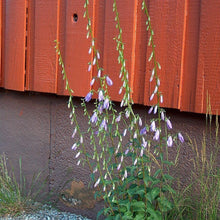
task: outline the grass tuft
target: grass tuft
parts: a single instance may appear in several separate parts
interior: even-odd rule
[[[34,201],[37,199],[45,184],[39,184],[39,179],[41,175],[41,172],[40,172],[32,177],[32,180],[29,187],[28,187],[26,183],[26,179],[23,175],[22,172],[21,159],[19,159],[19,169],[20,171],[19,176],[19,180],[18,182],[15,176],[14,170],[12,167],[10,173],[7,164],[7,160],[5,154],[1,154],[3,155],[0,155],[0,216],[8,215],[17,216],[23,212],[28,212],[32,210],[38,206],[33,206]]]

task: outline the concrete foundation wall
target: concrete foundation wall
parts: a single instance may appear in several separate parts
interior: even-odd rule
[[[77,166],[74,158],[74,154],[71,149],[73,142],[71,137],[74,127],[70,124],[69,115],[69,110],[67,107],[68,98],[55,96],[56,95],[29,93],[22,93],[4,90],[0,90],[0,153],[5,153],[10,163],[15,167],[15,172],[19,171],[17,164],[20,156],[22,158],[23,172],[27,177],[29,181],[33,173],[44,170],[44,176],[48,178],[48,190],[58,193],[62,191],[66,181],[70,180],[70,183],[66,185],[70,193],[71,181],[73,186],[79,189],[83,188],[82,183],[87,185],[89,181],[89,170],[85,167]],[[180,131],[185,135],[189,134],[192,139],[196,139],[199,144],[202,139],[202,132],[205,128],[205,115],[186,113],[181,113],[175,110],[168,110],[166,115],[170,116],[173,125],[174,131]],[[190,178],[189,172],[191,164],[190,157],[192,152],[186,142],[181,148],[180,157],[180,168],[178,172],[183,182]],[[79,208],[69,207],[67,203],[59,202],[60,207],[65,210],[71,211],[95,219],[96,214],[101,207],[101,203],[94,204],[90,197],[91,203]],[[148,120],[152,117],[147,114],[147,107],[141,106],[135,106],[135,111],[141,115],[144,119]],[[87,127],[87,122],[83,115],[83,112],[80,108],[77,114],[80,120],[80,126]],[[170,148],[171,155],[175,156],[176,148]],[[75,101],[76,105],[80,106],[80,99],[76,98]],[[90,112],[93,108],[91,103],[88,108]],[[85,187],[84,193],[90,196]],[[89,140],[85,140],[88,146],[89,148]]]

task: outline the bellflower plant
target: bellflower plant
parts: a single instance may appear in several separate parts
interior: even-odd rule
[[[91,174],[91,182],[96,191],[95,196],[103,198],[105,206],[98,214],[98,216],[102,214],[108,219],[163,219],[173,206],[168,193],[175,193],[171,185],[173,177],[167,173],[167,168],[173,164],[168,158],[164,156],[164,152],[169,151],[168,147],[174,146],[174,141],[185,142],[181,132],[174,136],[171,132],[172,128],[172,124],[169,118],[166,117],[165,110],[159,106],[164,101],[160,88],[159,70],[162,68],[156,59],[154,39],[154,33],[151,24],[150,18],[145,0],[143,0],[142,7],[147,19],[146,24],[146,28],[149,33],[149,40],[148,44],[152,51],[148,60],[153,66],[151,73],[150,82],[155,82],[156,86],[149,98],[151,102],[154,98],[158,102],[148,110],[148,115],[153,113],[154,117],[149,123],[145,123],[139,115],[134,112],[133,107],[132,92],[129,83],[129,76],[124,55],[125,44],[123,43],[122,32],[117,5],[117,0],[113,0],[113,10],[118,34],[114,39],[116,43],[116,49],[118,52],[118,62],[121,68],[120,69],[119,77],[121,81],[121,85],[119,92],[123,97],[120,104],[121,108],[119,113],[115,108],[109,94],[109,87],[113,86],[114,82],[109,75],[103,75],[104,71],[99,62],[102,58],[100,53],[96,47],[96,43],[88,8],[89,4],[89,0],[85,0],[84,6],[85,10],[84,16],[87,20],[87,38],[91,40],[91,45],[87,51],[91,56],[91,60],[88,64],[88,72],[93,68],[97,70],[97,76],[91,79],[91,89],[82,101],[82,106],[84,109],[84,114],[88,119],[88,127],[87,131],[83,131],[79,126],[75,112],[72,96],[73,91],[70,89],[58,43],[56,47],[62,69],[63,78],[66,83],[66,88],[70,95],[68,106],[71,110],[70,119],[74,125],[72,150],[77,165],[83,164],[88,166]],[[83,139],[85,135],[90,138],[90,144],[93,148],[92,154],[89,154],[88,150],[85,146]],[[87,106],[93,97],[93,93],[98,95],[94,102],[94,109],[92,113],[88,113]],[[96,84],[96,89],[92,88]]]

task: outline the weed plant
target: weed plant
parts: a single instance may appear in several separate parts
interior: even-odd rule
[[[88,64],[88,71],[90,72],[92,68],[97,72],[97,76],[91,79],[91,89],[82,101],[82,106],[84,109],[84,114],[88,119],[88,130],[84,130],[80,127],[75,113],[76,109],[73,102],[73,91],[69,86],[67,77],[58,42],[57,41],[56,50],[59,56],[59,62],[62,68],[63,79],[66,81],[66,89],[69,93],[69,99],[68,106],[71,110],[70,116],[71,122],[75,127],[72,136],[74,142],[72,149],[75,153],[75,157],[77,165],[87,165],[91,173],[91,182],[96,191],[96,197],[103,197],[105,205],[104,209],[99,212],[97,217],[102,214],[106,215],[106,219],[163,219],[173,208],[173,201],[169,198],[169,193],[176,194],[172,187],[172,183],[173,177],[167,172],[170,166],[173,166],[173,162],[168,160],[169,147],[173,147],[175,142],[183,143],[184,139],[181,133],[175,134],[172,133],[172,124],[164,109],[159,106],[163,101],[163,95],[159,89],[160,85],[159,72],[161,67],[156,58],[155,52],[154,35],[146,3],[143,0],[142,8],[146,16],[146,28],[149,33],[149,38],[148,45],[152,51],[148,60],[152,68],[150,82],[155,86],[149,99],[152,101],[156,98],[156,104],[151,106],[147,113],[156,115],[149,121],[144,121],[139,115],[134,112],[133,107],[132,92],[129,83],[129,76],[124,55],[124,46],[119,15],[117,7],[117,1],[113,0],[113,11],[115,15],[116,29],[118,30],[118,34],[114,39],[116,43],[116,49],[118,52],[118,62],[121,67],[119,75],[122,85],[119,91],[119,95],[123,95],[120,105],[121,111],[117,111],[114,104],[111,99],[109,91],[109,87],[113,86],[113,81],[104,71],[99,62],[101,58],[99,51],[96,47],[95,37],[93,32],[92,24],[88,9],[89,1],[85,0],[84,6],[85,10],[84,17],[88,20],[87,29],[87,38],[91,38],[91,45],[87,52],[93,57]],[[87,103],[91,101],[95,94],[98,98],[94,102],[94,109],[92,115],[87,109]],[[85,135],[90,137],[90,144],[93,148],[93,153],[89,154],[88,149],[85,145],[84,140]]]
[[[3,154],[4,155],[0,155],[0,216],[8,215],[12,215],[15,216],[20,214],[24,211],[31,211],[34,206],[33,207],[33,202],[37,200],[44,185],[45,184],[41,183],[39,188],[39,179],[41,175],[41,171],[36,175],[33,176],[30,186],[28,187],[26,183],[26,180],[22,173],[21,159],[19,159],[19,171],[20,169],[19,177],[19,181],[16,180],[13,167],[10,172],[7,165],[7,160],[5,155]]]
[[[96,46],[96,42],[89,13],[89,0],[85,0],[84,6],[85,10],[84,16],[87,20],[87,38],[91,40],[91,46],[87,49],[92,59],[88,64],[88,73],[92,70],[96,71],[97,75],[91,79],[91,89],[82,101],[81,105],[88,120],[88,129],[84,130],[79,125],[73,100],[73,91],[69,85],[58,42],[56,42],[56,50],[58,54],[63,76],[69,96],[68,106],[71,110],[70,115],[71,122],[74,126],[72,137],[74,141],[72,148],[77,165],[87,166],[90,171],[91,183],[96,190],[95,196],[104,198],[104,208],[98,213],[97,218],[103,214],[108,219],[147,219],[151,220],[170,219],[218,219],[220,191],[219,172],[217,164],[217,155],[219,150],[218,133],[218,124],[216,120],[216,139],[213,152],[207,158],[206,151],[206,138],[204,137],[200,154],[196,144],[189,137],[190,145],[195,153],[195,158],[193,158],[192,182],[185,189],[175,191],[172,187],[175,182],[169,168],[175,168],[178,160],[179,150],[174,161],[169,160],[169,147],[180,146],[185,140],[180,132],[175,135],[172,131],[172,123],[165,110],[160,106],[163,101],[163,96],[160,90],[160,83],[159,74],[161,67],[156,58],[153,29],[145,0],[142,3],[142,9],[146,15],[146,28],[149,34],[148,46],[152,51],[148,59],[151,70],[150,82],[154,88],[150,97],[150,101],[156,100],[156,104],[149,108],[148,113],[155,116],[149,121],[143,121],[140,115],[135,113],[133,107],[132,92],[129,82],[129,76],[124,55],[125,44],[123,43],[122,30],[117,5],[117,0],[113,0],[113,11],[115,15],[115,26],[119,34],[114,38],[118,55],[118,63],[120,67],[119,78],[121,82],[119,93],[122,97],[120,104],[120,112],[116,109],[109,92],[109,87],[113,86],[114,82],[100,65],[101,54]],[[92,153],[88,153],[88,146],[86,147],[84,142],[85,136],[90,137],[90,145],[93,149]],[[91,102],[94,97],[94,109],[92,113],[87,110],[87,103]]]
[[[212,220],[220,218],[220,177],[219,160],[220,152],[219,133],[218,131],[219,127],[218,118],[216,115],[216,124],[215,135],[212,134],[214,133],[210,130],[212,125],[207,125],[207,128],[203,135],[203,139],[199,147],[197,142],[189,137],[189,142],[195,156],[192,159],[193,166],[192,173],[192,183],[189,192],[190,193],[184,197],[189,197],[191,202],[191,207],[194,207],[188,212],[191,213],[192,219],[198,219],[205,220],[207,219]],[[213,116],[209,115],[210,122],[212,121],[212,117]]]

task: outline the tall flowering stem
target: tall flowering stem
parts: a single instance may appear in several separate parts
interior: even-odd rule
[[[159,116],[154,118],[148,123],[142,119],[140,115],[134,113],[133,106],[132,91],[129,82],[129,73],[126,66],[126,62],[124,54],[125,45],[123,41],[118,9],[117,4],[117,0],[113,0],[113,11],[115,15],[116,28],[119,32],[114,39],[116,43],[116,49],[118,52],[118,62],[120,66],[120,70],[119,77],[122,83],[119,94],[124,94],[120,104],[120,111],[118,111],[113,104],[109,92],[109,87],[113,86],[114,82],[108,75],[104,74],[104,70],[100,64],[101,55],[96,46],[96,40],[93,32],[92,23],[89,13],[89,0],[85,0],[84,5],[85,11],[84,16],[87,20],[87,38],[91,40],[91,46],[87,49],[92,58],[88,63],[88,72],[97,71],[97,75],[93,76],[90,83],[91,89],[82,101],[81,105],[88,120],[88,126],[87,131],[81,131],[75,114],[75,109],[72,96],[73,92],[70,88],[58,44],[56,45],[63,76],[69,96],[68,107],[72,109],[70,114],[71,122],[75,127],[72,137],[76,140],[73,144],[72,149],[76,152],[75,157],[79,166],[83,154],[91,172],[91,180],[93,187],[98,191],[95,193],[105,199],[105,207],[102,212],[111,219],[122,219],[126,216],[129,220],[137,218],[141,219],[152,218],[162,219],[165,210],[169,211],[172,207],[171,202],[167,199],[166,194],[173,189],[169,185],[171,177],[164,173],[164,164],[173,164],[164,158],[163,153],[164,147],[171,147],[177,138],[182,142],[184,141],[183,137],[180,133],[174,137],[170,132],[172,125],[170,119],[166,117],[165,110],[159,106],[163,101],[163,97],[159,89],[160,83],[158,72],[161,68],[156,59],[154,39],[153,41],[154,32],[151,25],[150,18],[146,4],[144,0],[142,4],[142,8],[147,16],[147,30],[150,34],[148,45],[153,49],[148,61],[153,63],[153,68],[150,78],[150,82],[154,81],[156,85],[153,92],[150,97],[150,102],[157,96],[157,104],[152,106],[147,113]],[[85,135],[90,138],[90,144],[93,148],[91,155],[86,150],[84,143],[84,139]],[[87,103],[95,104],[92,112],[87,109]],[[165,136],[162,135],[162,122],[165,126]],[[80,138],[75,139],[76,133]],[[96,99],[93,98],[96,93]]]
[[[64,63],[62,58],[61,53],[59,46],[59,42],[55,40],[56,44],[55,48],[59,58],[59,65],[61,66],[62,70],[63,79],[65,82],[65,91],[66,89],[69,95],[68,106],[69,109],[71,109],[70,116],[71,124],[75,124],[75,127],[74,132],[72,138],[73,136],[73,139],[77,132],[80,138],[80,139],[76,144],[76,146],[80,144],[81,144],[82,148],[82,150],[81,150],[85,156],[87,164],[88,164],[90,171],[92,171],[92,167],[90,162],[88,156],[84,142],[82,140],[83,135],[79,125],[78,121],[76,117],[75,110],[76,110],[74,105],[73,102],[73,95],[74,91],[70,88],[67,76],[65,69]]]

